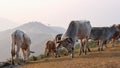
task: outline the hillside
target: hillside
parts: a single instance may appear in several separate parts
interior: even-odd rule
[[[110,43],[108,46],[108,48],[104,48],[105,51],[101,52],[101,53],[97,51],[97,48],[92,48],[92,52],[91,52],[86,55],[84,55],[78,56],[78,50],[77,53],[75,54],[75,58],[73,59],[70,58],[70,56],[66,56],[58,58],[52,58],[54,57],[48,58],[46,58],[42,60],[36,61],[32,61],[30,62],[26,65],[19,67],[20,68],[120,68],[120,43],[118,43],[114,48],[112,48]]]
[[[52,29],[55,28],[53,27],[47,26],[39,22],[31,22],[27,23],[13,29],[11,29],[4,31],[0,32],[0,59],[1,57],[0,61],[5,61],[10,58],[11,41],[11,33],[18,29],[23,31],[30,37],[32,41],[31,48],[32,51],[36,51],[34,52],[36,53],[31,55],[35,55],[35,56],[43,53],[45,48],[45,42],[50,39],[53,39],[54,38],[56,34],[61,33],[62,33],[66,30],[63,28],[59,27],[55,27],[56,29]],[[61,28],[60,32],[58,29],[60,28]]]

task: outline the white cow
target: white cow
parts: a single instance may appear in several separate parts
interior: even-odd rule
[[[72,59],[74,56],[74,47],[75,41],[76,39],[80,39],[81,43],[80,48],[80,54],[83,52],[81,51],[85,52],[86,55],[86,48],[88,44],[88,40],[91,30],[91,26],[90,21],[85,20],[81,20],[79,21],[71,21],[69,25],[67,30],[66,31],[63,35],[61,39],[61,44],[60,42],[59,48],[61,46],[65,47],[68,51],[68,52],[72,54]]]
[[[12,46],[11,50],[12,60],[12,64],[14,64],[14,58],[16,55],[16,63],[19,64],[20,63],[19,61],[19,57],[20,47],[22,50],[24,59],[22,60],[26,61],[28,58],[30,54],[30,47],[31,41],[29,37],[28,38],[28,34],[27,36],[23,31],[17,30],[16,31],[12,33],[11,38],[12,36]],[[15,50],[15,45],[17,48],[16,52]]]

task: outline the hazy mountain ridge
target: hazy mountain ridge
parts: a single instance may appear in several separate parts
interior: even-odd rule
[[[47,26],[39,22],[30,22],[28,23],[27,23],[13,29],[10,29],[5,31],[1,31],[0,34],[0,42],[1,40],[0,45],[0,58],[4,58],[1,60],[0,61],[5,60],[10,58],[11,41],[11,33],[15,31],[16,30],[21,30],[25,32],[27,35],[28,33],[29,38],[30,37],[32,41],[31,48],[31,50],[35,51],[35,54],[32,55],[38,55],[44,52],[45,44],[46,41],[50,39],[53,39],[54,38],[56,34],[61,33],[62,33],[66,30],[64,28],[58,27]]]

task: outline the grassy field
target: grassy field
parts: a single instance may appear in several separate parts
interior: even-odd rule
[[[35,61],[31,61],[27,64],[23,66],[19,67],[20,68],[120,68],[120,43],[119,43],[114,46],[116,47],[111,47],[111,44],[108,44],[108,48],[104,48],[104,51],[103,52],[99,52],[97,51],[97,47],[95,48],[91,48],[91,51],[93,51],[86,54],[88,55],[83,55],[79,56],[77,51],[75,54],[75,58],[73,59],[70,58],[70,56],[63,56],[59,58],[49,57],[51,58],[45,58],[41,60]]]

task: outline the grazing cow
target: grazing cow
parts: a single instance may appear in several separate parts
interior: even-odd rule
[[[112,26],[110,27],[93,27],[91,31],[90,38],[93,40],[97,40],[99,42],[99,46],[98,50],[101,51],[103,51],[103,44],[107,43],[105,42],[111,39],[116,32],[118,32],[118,28],[116,26]]]
[[[56,43],[60,43],[62,35],[63,34],[57,34],[55,38]]]
[[[54,56],[56,53],[56,46],[54,41],[49,40],[49,41],[46,42],[45,55],[48,56],[52,53]],[[56,56],[55,55],[55,57],[56,57]]]
[[[60,48],[61,43],[60,45],[61,39],[61,38],[63,34],[58,34],[55,36],[55,40],[56,44],[55,42],[57,49]],[[60,57],[60,52],[58,52],[60,50],[55,50],[58,51],[56,53],[56,57]],[[66,53],[64,53],[65,56],[68,55],[67,50]],[[61,46],[67,45],[65,44]],[[63,47],[62,49],[64,49]]]
[[[83,53],[84,51],[86,55],[86,48],[88,43],[88,39],[91,31],[91,25],[89,21],[83,20],[79,20],[81,21],[71,21],[71,23],[70,23],[68,28],[64,34],[63,34],[60,44],[62,44],[60,45],[64,47],[69,51],[67,52],[71,53],[73,59],[74,57],[74,47],[75,41],[76,39],[80,39],[81,44],[80,47],[80,52],[79,56],[83,50]],[[60,47],[59,45],[58,48]],[[83,42],[84,40],[84,44]]]
[[[13,59],[15,56],[16,54],[16,60],[17,64],[21,63],[19,61],[19,57],[20,47],[22,49],[24,60],[25,62],[27,60],[30,54],[30,47],[31,41],[27,34],[26,35],[23,31],[17,30],[16,31],[12,33],[11,38],[12,36],[12,46],[11,50],[12,60],[12,64],[14,64],[14,59]],[[15,51],[15,44],[17,48],[17,51]]]

